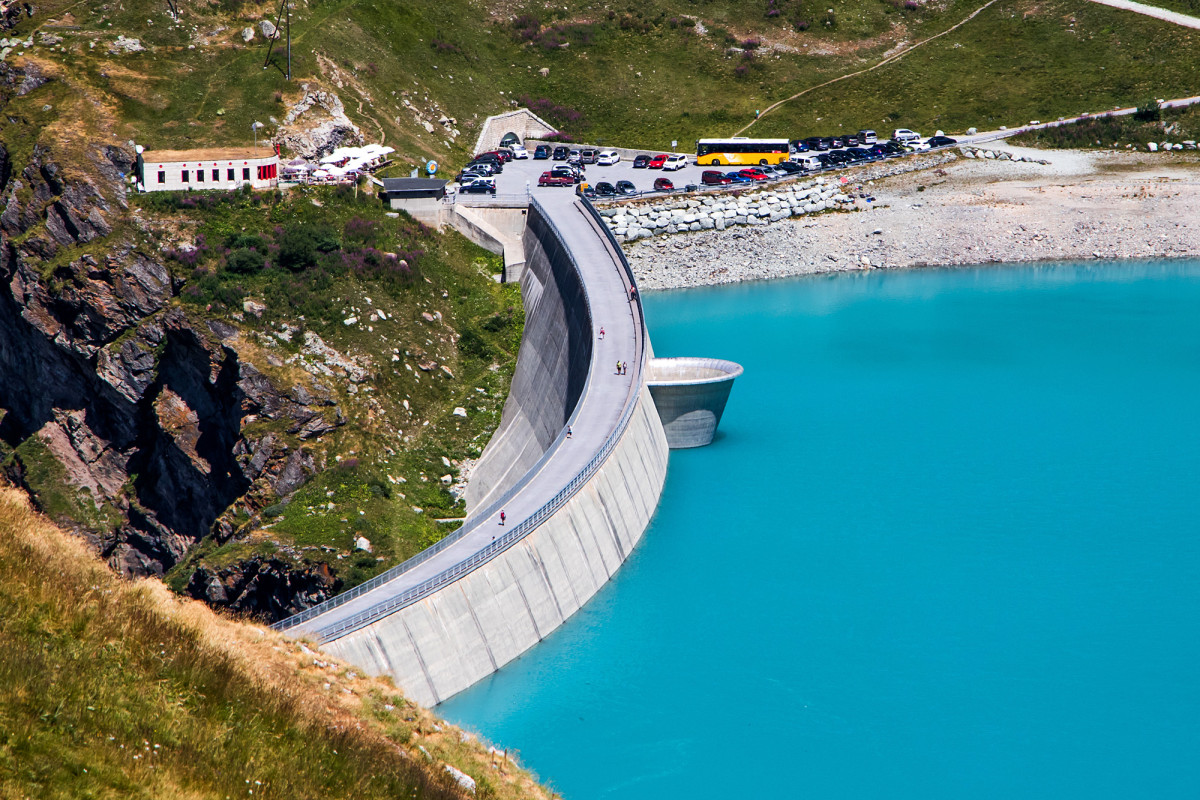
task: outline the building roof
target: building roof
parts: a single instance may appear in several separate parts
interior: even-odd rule
[[[396,178],[388,179],[382,179],[384,194],[390,197],[419,197],[438,196],[444,192],[444,188],[448,181],[440,179],[420,178]]]
[[[146,150],[141,154],[145,163],[176,163],[248,160],[270,158],[276,157],[274,149],[267,146],[257,148],[247,147],[215,148],[201,148],[189,150]]]

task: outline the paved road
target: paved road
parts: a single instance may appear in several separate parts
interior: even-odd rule
[[[979,133],[973,136],[955,136],[960,144],[976,144],[1010,137],[1024,132],[1049,128],[1070,124],[1101,115],[1118,116],[1131,115],[1137,111],[1137,107],[1125,107],[1091,114],[1086,114],[1043,123],[1025,125],[1003,130],[997,130]],[[1200,95],[1191,97],[1166,100],[1161,103],[1162,108],[1182,108],[1200,103]]]
[[[580,474],[616,430],[627,405],[635,401],[642,382],[641,371],[643,334],[640,310],[629,298],[630,285],[624,269],[608,238],[570,190],[539,198],[580,269],[596,328],[605,327],[605,339],[595,341],[588,382],[571,424],[572,437],[565,437],[565,428],[534,475],[488,515],[472,521],[469,529],[449,546],[381,586],[345,601],[312,618],[289,629],[323,638],[350,632],[365,623],[361,614],[384,616],[380,604],[387,604],[389,614],[401,600],[416,602],[403,596],[450,569],[478,557],[506,533],[535,514]],[[616,360],[628,362],[628,375],[616,375]],[[500,510],[506,514],[505,525],[500,525]]]
[[[1200,29],[1200,18],[1128,0],[1091,0],[1111,7],[1131,11],[1193,29]]]

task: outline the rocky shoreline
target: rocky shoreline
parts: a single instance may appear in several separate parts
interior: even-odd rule
[[[842,188],[855,200],[854,211],[784,219],[768,225],[725,230],[701,230],[640,239],[624,246],[642,290],[655,290],[854,270],[1067,260],[1200,257],[1200,174],[1194,154],[1177,154],[1163,158],[1133,154],[1036,151],[1004,145],[1008,159],[944,158],[919,170],[881,176],[883,165],[845,174],[851,181]]]

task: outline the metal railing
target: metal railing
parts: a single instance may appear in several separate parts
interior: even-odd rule
[[[629,425],[637,405],[635,391],[627,400],[622,414],[613,430],[590,460],[553,497],[522,521],[475,553],[431,578],[336,624],[319,630],[317,638],[322,643],[338,638],[420,600],[491,560],[527,536],[564,505],[595,473],[616,447]],[[474,531],[525,488],[554,454],[565,437],[565,431],[559,433],[552,445],[513,488],[475,517],[475,522],[462,528],[403,563],[333,598],[273,625],[276,630],[288,630],[318,617],[399,577],[438,554]],[[630,286],[634,286],[633,273],[614,237],[591,204],[585,200],[582,204],[604,233]],[[539,202],[534,197],[530,202],[531,208],[553,233],[560,247],[569,251],[565,238]],[[634,312],[639,354],[644,355],[646,336],[640,300]],[[591,384],[593,371],[589,369],[589,374],[568,425],[574,423]],[[635,387],[639,386],[644,369],[644,358],[639,356],[635,361]],[[590,300],[583,292],[588,316],[592,320]]]

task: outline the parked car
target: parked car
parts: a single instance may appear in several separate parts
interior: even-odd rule
[[[621,180],[616,183],[616,190],[618,194],[627,195],[635,195],[638,193],[634,184],[628,180]]]
[[[675,188],[671,180],[661,176],[654,181],[653,188],[656,191],[673,192]]]
[[[563,161],[567,159],[569,154],[569,148],[562,145],[554,147],[552,155],[553,160],[558,161]]]
[[[918,133],[909,129],[895,129],[893,133],[893,140],[905,145],[914,143],[922,139],[922,136]]]
[[[530,155],[526,148],[519,144],[514,144],[507,148],[512,154],[513,159],[518,160],[530,159]]]
[[[611,197],[616,195],[616,189],[613,184],[602,180],[595,185],[595,191],[597,196],[602,197]]]
[[[659,154],[652,157],[647,164],[648,168],[655,169],[662,169],[666,161],[670,156],[666,154]]]
[[[811,148],[807,140],[802,140],[799,139],[790,141],[791,148],[793,152],[798,153],[808,152]]]
[[[706,186],[721,185],[728,185],[733,182],[725,173],[713,170],[707,170],[702,173],[701,179],[701,183]]]
[[[500,174],[503,170],[501,163],[498,161],[473,161],[464,167],[465,171],[483,172],[489,175]]]
[[[620,155],[614,150],[604,150],[597,154],[595,161],[596,164],[601,165],[614,165],[620,162]]]
[[[818,155],[809,155],[798,159],[796,163],[807,171],[815,171],[820,169],[824,166],[821,161]]]
[[[797,163],[793,161],[785,161],[787,162],[782,162],[776,166],[776,169],[788,175],[793,175],[803,171],[803,168]]]
[[[543,144],[539,144],[535,149],[533,156],[534,160],[546,160],[550,158],[552,152],[550,146]]]
[[[749,178],[753,181],[763,181],[767,180],[769,176],[759,168],[755,167],[756,168],[747,168],[739,171],[739,174]]]
[[[508,147],[512,145],[520,145],[521,143],[520,137],[516,134],[511,132],[505,134],[502,138],[499,144],[500,147]]]
[[[680,154],[675,154],[667,157],[663,165],[664,171],[675,171],[683,168],[688,165],[687,157]]]
[[[488,177],[490,174],[481,169],[478,170],[465,168],[457,174],[455,180],[460,183],[466,183],[480,177]]]
[[[476,155],[476,160],[486,156],[494,156],[500,159],[502,163],[507,163],[513,159],[513,155],[508,149],[497,149]]]
[[[834,144],[837,140],[833,137],[822,137],[820,141],[822,145],[818,150],[826,151],[840,146],[840,144]]]
[[[871,161],[875,160],[875,156],[867,149],[859,147],[855,147],[851,148],[848,148],[845,152],[849,155],[856,161]]]
[[[459,192],[465,194],[487,194],[496,195],[496,187],[493,179],[479,179],[471,183],[459,187]]]
[[[895,140],[889,140],[883,143],[884,146],[888,151],[889,156],[893,157],[905,154],[909,150],[902,144]]]
[[[866,145],[872,145],[877,143],[878,139],[875,130],[865,129],[858,132],[858,138],[860,143]]]
[[[580,152],[580,162],[583,164],[595,164],[597,159],[597,151],[590,149],[585,149]]]
[[[580,150],[571,149],[566,159],[569,164],[574,164],[578,165],[582,163]]]
[[[860,144],[857,134],[847,134],[842,137],[843,142],[845,147],[856,147]]]
[[[577,183],[581,182],[583,176],[581,171],[569,165],[563,164],[555,166],[550,172],[552,176],[559,177],[564,177],[570,179],[573,183]]]
[[[574,177],[567,175],[556,175],[548,171],[542,173],[538,181],[538,186],[573,186],[575,183]]]
[[[640,154],[635,157],[632,163],[633,168],[637,169],[642,168],[647,168],[651,160],[651,156],[643,154]]]
[[[828,149],[828,145],[824,141],[823,137],[817,137],[815,136],[805,139],[803,143],[812,151],[823,151]]]
[[[878,143],[873,144],[867,149],[871,152],[878,158],[883,158],[891,156],[891,151],[886,147],[885,143]]]
[[[943,147],[957,144],[957,140],[951,137],[945,136],[937,136],[935,135],[928,140],[927,143],[930,147]]]
[[[591,199],[597,198],[597,193],[594,187],[593,188],[590,184],[582,183],[576,187],[577,194],[578,193],[584,197]]]
[[[731,171],[725,175],[731,184],[755,183],[754,179],[737,171]]]

